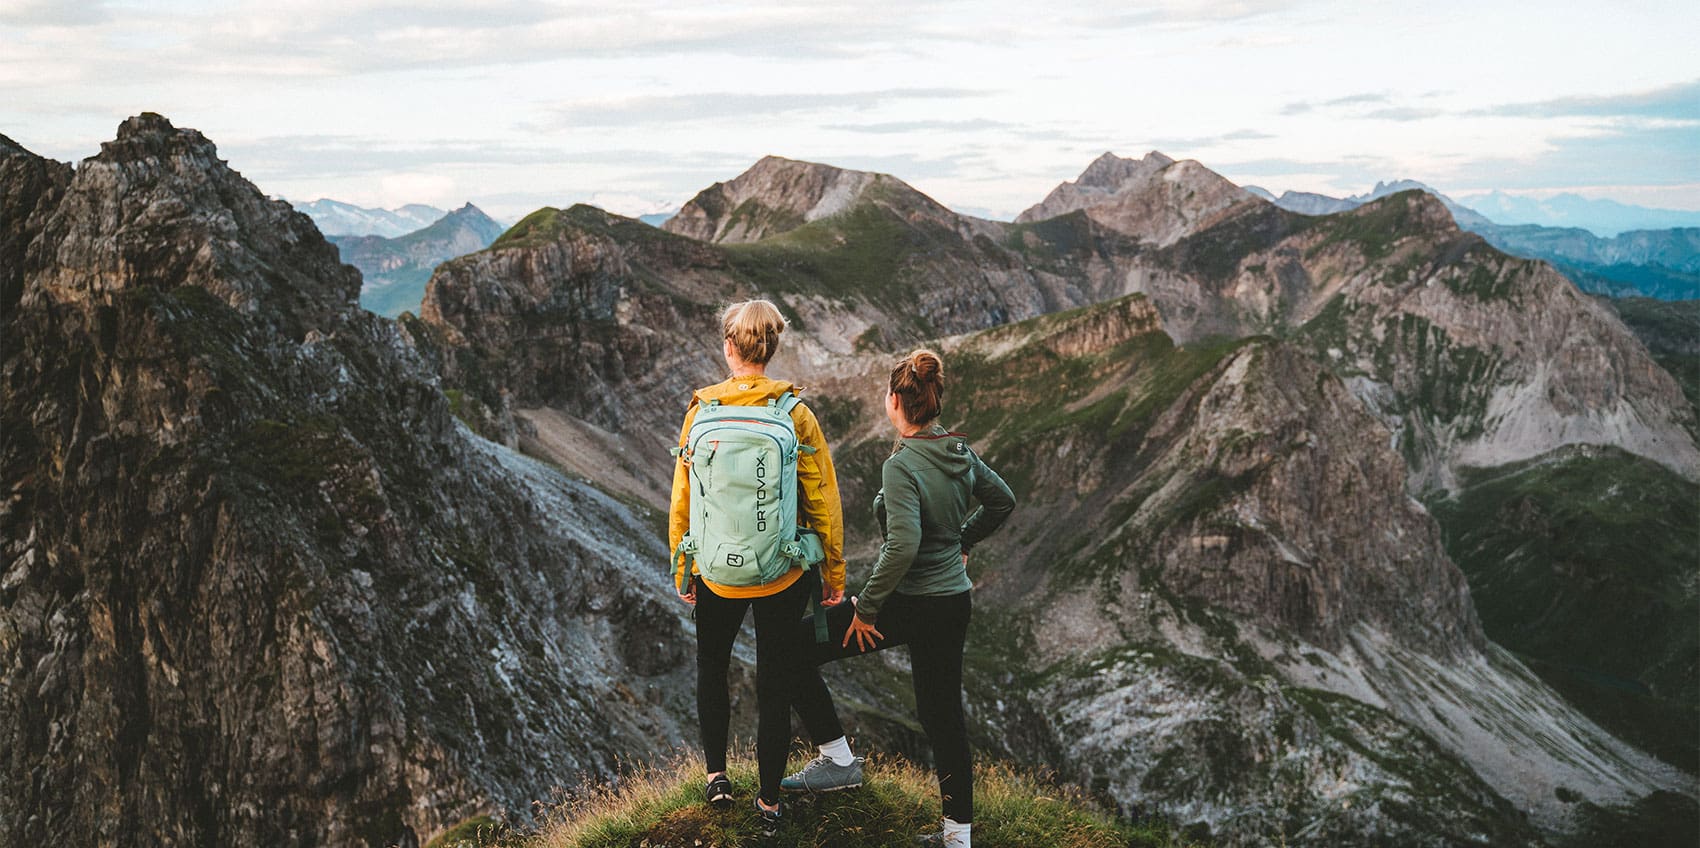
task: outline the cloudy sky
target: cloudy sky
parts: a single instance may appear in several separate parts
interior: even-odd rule
[[[1107,150],[1135,157],[1153,149],[1202,162],[1237,182],[1342,195],[1367,191],[1378,179],[1417,178],[1456,196],[1491,189],[1538,195],[1566,191],[1651,206],[1700,210],[1700,17],[1693,2],[1288,2],[1269,0],[1084,3],[793,2],[768,4],[523,0],[230,0],[0,0],[0,132],[38,153],[71,162],[95,153],[125,116],[151,110],[208,135],[231,164],[269,193],[301,201],[325,196],[366,205],[474,203],[512,219],[540,206],[589,201],[629,215],[674,207],[711,182],[730,178],[767,153],[895,174],[958,210],[1008,218]]]

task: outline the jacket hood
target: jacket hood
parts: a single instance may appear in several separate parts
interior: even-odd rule
[[[972,461],[966,438],[963,434],[950,432],[935,423],[930,427],[915,435],[902,438],[901,442],[902,450],[913,453],[953,478],[966,475],[972,466]]]
[[[698,402],[717,400],[724,405],[763,405],[770,399],[778,398],[788,391],[802,392],[790,382],[763,376],[734,376],[716,384],[698,389],[693,396]]]

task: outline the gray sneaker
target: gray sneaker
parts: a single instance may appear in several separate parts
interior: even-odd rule
[[[780,786],[783,791],[794,792],[829,792],[857,788],[862,785],[864,757],[856,757],[848,766],[841,766],[825,755],[819,755],[796,773],[783,778]]]

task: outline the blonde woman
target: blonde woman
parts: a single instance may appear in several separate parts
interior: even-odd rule
[[[776,830],[782,813],[779,787],[790,744],[789,686],[808,646],[792,638],[812,594],[819,591],[823,605],[836,605],[844,595],[842,513],[833,463],[818,421],[791,383],[769,377],[766,372],[787,322],[767,299],[732,304],[722,312],[723,354],[731,376],[694,392],[681,428],[672,493],[669,529],[670,547],[675,550],[674,582],[681,600],[695,606],[698,655],[698,716],[708,775],[704,799],[717,806],[731,805],[733,789],[725,774],[730,711],[727,680],[731,648],[748,609],[754,611],[757,655],[757,755],[761,786],[755,804],[764,832]],[[813,557],[804,551],[819,540]]]
[[[832,639],[814,647],[812,661],[799,667],[793,703],[815,740],[843,737],[835,709],[817,664],[899,645],[909,646],[916,711],[934,753],[944,816],[940,830],[921,837],[924,844],[970,848],[973,809],[972,765],[963,707],[962,660],[972,605],[966,566],[969,550],[1000,527],[1015,506],[1010,487],[969,448],[965,437],[938,425],[945,379],[942,359],[930,350],[918,350],[894,364],[888,379],[884,410],[900,441],[884,464],[875,509],[884,539],[866,587],[853,603],[826,612]],[[846,787],[845,771],[832,762],[823,743],[821,756],[781,783],[785,791],[829,791]],[[808,648],[811,620],[793,637]]]

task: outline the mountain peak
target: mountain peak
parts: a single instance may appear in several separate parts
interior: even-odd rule
[[[1073,183],[1076,187],[1101,189],[1113,192],[1129,181],[1143,175],[1153,173],[1174,163],[1173,159],[1154,149],[1141,159],[1123,158],[1111,152],[1106,152],[1094,160]]]
[[[128,288],[198,285],[242,312],[260,312],[284,333],[299,339],[311,328],[327,329],[347,316],[360,286],[358,273],[338,263],[336,249],[322,239],[305,216],[295,214],[285,202],[271,200],[218,157],[213,143],[196,130],[177,128],[157,113],[144,113],[122,122],[116,136],[77,169],[56,212],[39,237],[43,244],[77,254],[35,278],[22,294],[25,301],[43,297],[62,302],[89,302]]]
[[[150,112],[144,112],[127,119],[120,124],[116,138],[121,141],[138,135],[151,134],[173,133],[177,131],[173,124],[166,118],[158,113]]]
[[[440,218],[439,221],[452,218],[457,220],[467,218],[487,219],[489,215],[469,201],[463,205],[447,213]]]
[[[1202,227],[1216,222],[1227,209],[1255,200],[1254,196],[1194,160],[1175,160],[1157,150],[1140,159],[1128,159],[1107,152],[1093,161],[1076,180],[1062,183],[1041,202],[1016,216],[1016,223],[1030,223],[1081,210],[1102,226],[1160,245],[1169,244]]]
[[[1349,199],[1361,202],[1365,202],[1407,190],[1419,190],[1429,194],[1440,195],[1437,190],[1419,181],[1411,179],[1399,179],[1391,181],[1377,181],[1376,185],[1368,195],[1357,196]]]
[[[716,183],[699,193],[661,227],[669,232],[711,242],[752,242],[800,227],[804,224],[842,212],[860,201],[868,188],[875,185],[899,186],[918,196],[922,195],[890,175],[844,169],[834,166],[768,155],[731,181]]]
[[[156,113],[145,112],[122,121],[119,126],[114,141],[102,142],[100,158],[115,162],[127,162],[187,155],[193,160],[203,164],[217,161],[217,147],[198,130],[176,127],[166,118]]]

